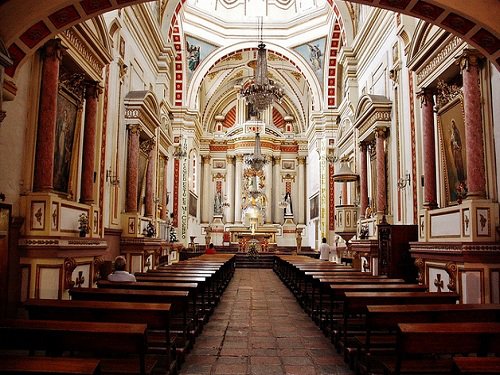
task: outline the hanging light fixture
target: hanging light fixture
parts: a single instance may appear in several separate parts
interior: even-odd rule
[[[266,158],[262,155],[261,150],[260,137],[259,133],[256,133],[255,137],[255,141],[254,152],[252,155],[247,155],[245,159],[245,162],[248,166],[257,171],[260,171],[267,162]]]
[[[266,109],[274,102],[280,103],[284,95],[283,89],[272,80],[268,78],[266,47],[262,40],[262,29],[263,25],[262,16],[259,19],[259,26],[260,40],[258,47],[256,66],[254,70],[254,78],[246,85],[240,91],[241,96],[245,98],[247,103],[252,105],[254,109],[260,112],[264,111]]]

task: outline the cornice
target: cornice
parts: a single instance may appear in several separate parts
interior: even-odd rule
[[[438,67],[443,64],[447,60],[455,57],[459,51],[461,45],[465,46],[466,45],[459,37],[453,36],[447,43],[435,49],[433,54],[416,69],[416,77],[417,85],[421,86],[432,77],[433,73],[439,70]]]
[[[93,77],[102,79],[102,75],[104,67],[109,61],[104,61],[96,54],[95,50],[91,49],[86,40],[75,28],[69,28],[62,33],[61,37],[63,40],[65,45],[71,49],[75,54],[79,55],[80,59],[76,59],[83,64],[88,66],[93,73]]]

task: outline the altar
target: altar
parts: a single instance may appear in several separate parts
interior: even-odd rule
[[[227,229],[230,234],[231,243],[238,245],[239,252],[247,252],[250,243],[255,243],[258,252],[267,252],[271,249],[276,247],[276,236],[279,231],[279,229],[273,226],[259,226],[253,231],[246,227],[242,226],[240,227],[231,227]]]

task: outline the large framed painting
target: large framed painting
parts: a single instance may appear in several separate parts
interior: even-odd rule
[[[189,194],[189,214],[190,216],[197,217],[197,203],[198,199],[191,191]]]
[[[54,164],[53,185],[55,190],[64,193],[70,193],[69,188],[69,184],[71,176],[72,164],[73,156],[78,157],[76,154],[78,149],[78,140],[80,129],[80,123],[81,119],[78,100],[72,95],[62,88],[58,94],[57,103],[56,126],[56,136],[54,160]]]
[[[310,199],[310,220],[314,219],[319,217],[319,194],[311,198]]]
[[[444,200],[447,207],[459,203],[466,193],[465,189],[467,181],[466,148],[464,110],[462,97],[457,97],[438,111],[438,122],[440,141],[440,148],[442,171],[442,180],[444,188]]]

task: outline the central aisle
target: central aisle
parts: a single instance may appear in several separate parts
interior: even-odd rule
[[[211,374],[253,374],[257,375],[280,374],[295,374],[299,375],[320,374],[354,374],[347,367],[330,342],[297,303],[293,295],[282,283],[271,269],[236,269],[234,276],[209,321],[204,328],[202,334],[197,338],[193,349],[182,366],[180,375]]]

